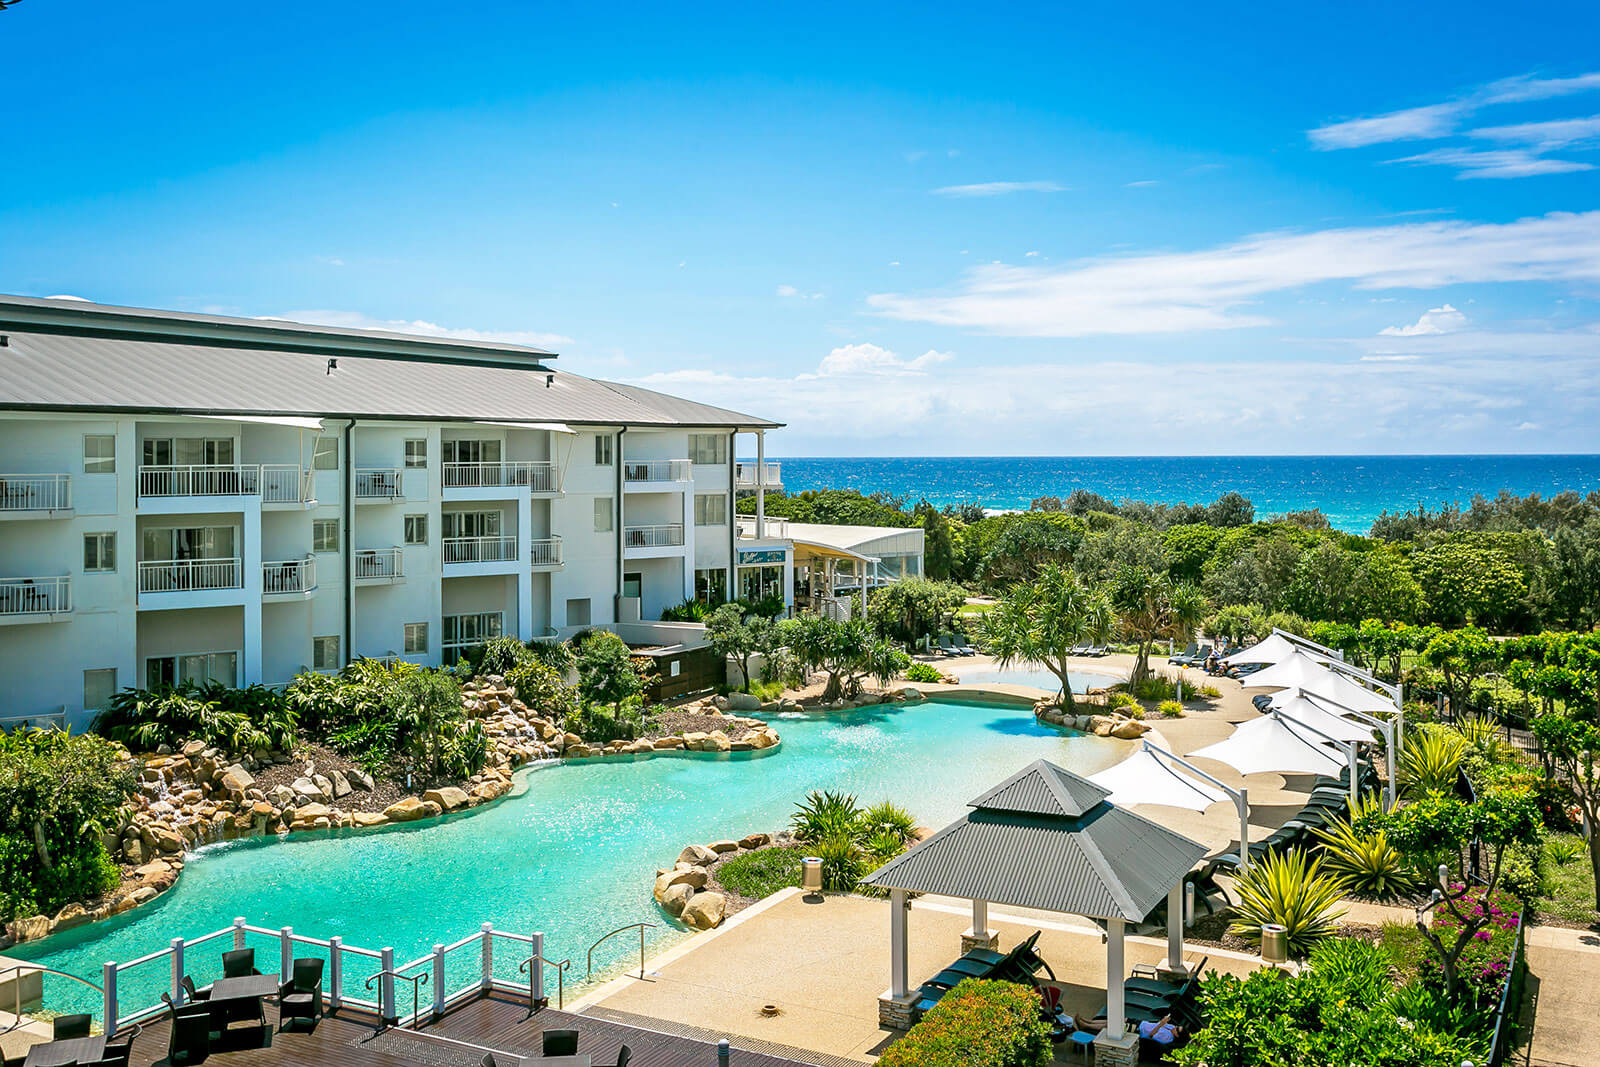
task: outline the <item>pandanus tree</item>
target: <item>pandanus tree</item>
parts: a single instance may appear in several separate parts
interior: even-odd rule
[[[1136,685],[1150,674],[1149,660],[1151,649],[1158,640],[1170,638],[1176,641],[1187,642],[1206,617],[1207,603],[1201,590],[1192,584],[1174,581],[1145,567],[1125,565],[1117,571],[1112,584],[1111,601],[1120,628],[1125,636],[1137,644],[1137,656],[1129,684]]]
[[[1024,662],[1040,662],[1059,679],[1061,704],[1072,707],[1072,695],[1067,662],[1074,647],[1106,642],[1114,627],[1114,615],[1109,601],[1102,591],[1084,585],[1071,570],[1049,562],[1041,567],[1033,583],[1013,585],[977,625],[987,650],[1002,667]]]

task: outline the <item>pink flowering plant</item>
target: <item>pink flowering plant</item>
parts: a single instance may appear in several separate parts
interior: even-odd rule
[[[1432,921],[1433,932],[1442,943],[1450,944],[1458,940],[1463,929],[1469,926],[1473,929],[1455,965],[1461,988],[1480,1012],[1493,1010],[1509,977],[1512,958],[1519,935],[1521,903],[1511,893],[1500,891],[1491,895],[1478,888],[1470,889],[1460,882],[1452,882],[1450,887],[1465,921],[1452,910],[1435,908]],[[1442,978],[1437,959],[1424,961],[1422,972],[1425,977]]]

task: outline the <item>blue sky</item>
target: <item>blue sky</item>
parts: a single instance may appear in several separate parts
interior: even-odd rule
[[[783,455],[1600,452],[1600,14],[1592,4],[1346,4],[1319,10],[1152,4],[1112,12],[1084,6],[762,5],[573,9],[521,3],[324,5],[294,9],[175,2],[153,5],[25,0],[0,13],[9,95],[2,122],[12,158],[0,176],[0,291],[512,338],[556,348],[563,367],[755,411],[790,423],[771,448]]]

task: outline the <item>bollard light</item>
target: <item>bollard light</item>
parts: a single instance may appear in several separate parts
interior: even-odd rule
[[[821,892],[823,888],[823,881],[822,860],[818,857],[807,856],[802,859],[802,888],[809,892]]]
[[[1288,963],[1288,932],[1285,925],[1273,923],[1268,923],[1261,926],[1261,950],[1263,961],[1273,965],[1282,965]]]

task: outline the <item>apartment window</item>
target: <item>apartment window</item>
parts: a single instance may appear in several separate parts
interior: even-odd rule
[[[102,572],[114,572],[116,568],[116,534],[112,532],[84,534],[84,542],[83,569],[85,573]]]
[[[337,635],[313,637],[313,661],[312,665],[314,670],[336,670],[341,666],[339,653],[340,639]]]
[[[142,531],[141,561],[228,560],[236,558],[235,548],[238,543],[238,530],[234,527],[191,527],[181,528],[149,527]]]
[[[404,655],[421,655],[428,653],[428,624],[424,622],[404,624]]]
[[[469,512],[465,511],[448,511],[442,513],[442,536],[446,538],[466,538],[499,537],[502,531],[502,513],[498,511]]]
[[[150,438],[142,441],[142,461],[145,466],[229,466],[235,463],[235,445],[232,438]]]
[[[313,552],[336,552],[340,550],[339,519],[314,519],[312,523],[313,543]]]
[[[566,600],[566,622],[568,626],[588,626],[591,622],[591,600],[587,598],[574,598]]]
[[[427,464],[427,439],[405,439],[404,444],[404,466],[409,469],[425,468]]]
[[[313,469],[320,470],[336,470],[338,466],[338,442],[336,437],[328,436],[319,436],[315,443],[313,457]]]
[[[723,494],[696,494],[694,500],[694,521],[696,526],[716,526],[725,525],[727,521],[727,497]]]
[[[642,572],[624,572],[621,594],[624,598],[642,599]]]
[[[116,680],[117,672],[115,668],[91,669],[83,671],[83,710],[100,710],[106,707],[117,688]]]
[[[482,613],[447,616],[442,617],[442,652],[446,663],[458,657],[465,649],[503,635],[503,612]]]
[[[689,449],[691,462],[698,465],[725,464],[727,460],[728,436],[721,434],[702,433],[689,435]]]
[[[482,440],[455,440],[442,442],[442,458],[444,463],[498,463],[501,459],[501,442],[497,439],[484,439]]]
[[[697,600],[713,606],[723,604],[727,598],[727,570],[720,568],[714,569],[697,569],[695,573],[695,595]]]
[[[115,437],[111,435],[84,435],[84,473],[115,473]]]
[[[612,497],[597,497],[594,501],[594,530],[599,533],[613,530]]]
[[[424,514],[408,515],[404,517],[404,544],[408,546],[419,546],[427,544],[428,534],[428,516]]]
[[[613,435],[597,435],[595,439],[595,464],[599,466],[611,466],[614,461],[614,443],[615,439]]]
[[[237,652],[229,651],[156,657],[146,659],[146,688],[156,689],[182,682],[194,682],[198,684],[213,681],[230,688],[237,685]]]

